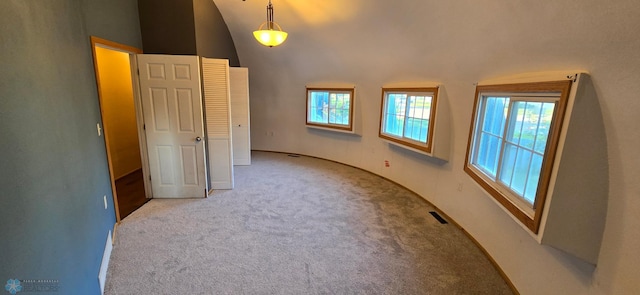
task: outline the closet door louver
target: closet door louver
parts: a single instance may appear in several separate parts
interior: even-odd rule
[[[228,60],[216,59],[202,58],[202,76],[204,92],[205,115],[207,128],[210,183],[210,189],[233,189],[233,157],[230,102],[229,69]]]

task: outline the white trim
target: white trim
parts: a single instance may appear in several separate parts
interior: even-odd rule
[[[468,166],[468,168],[472,169],[478,176],[484,179],[486,183],[502,194],[511,203],[528,216],[533,219],[535,214],[535,210],[533,208],[530,204],[523,200],[523,198],[514,193],[511,189],[501,184],[498,180],[494,180],[487,176],[482,170],[477,168],[471,162]]]
[[[392,82],[384,84],[383,84],[382,88],[439,88],[442,84],[438,82],[422,81],[424,82],[409,82],[405,81],[403,82]]]
[[[551,208],[559,170],[561,165],[568,132],[574,107],[578,93],[578,87],[588,75],[586,72],[578,72],[576,79],[577,83],[572,83],[568,99],[563,122],[557,147],[556,148],[556,156],[553,164],[544,206],[539,227],[539,233],[544,233],[547,223],[547,217]],[[536,235],[537,242],[542,244],[543,234]]]
[[[515,92],[482,92],[478,94],[480,98],[484,97],[505,98],[511,99],[509,100],[522,101],[547,102],[556,102],[560,100],[561,92],[547,92],[535,93],[525,92],[521,93]]]
[[[495,85],[506,84],[529,83],[543,82],[556,81],[567,80],[569,77],[574,78],[581,73],[585,73],[588,71],[582,70],[570,70],[568,71],[552,71],[529,73],[512,75],[507,77],[491,78],[480,81],[477,84],[477,86]]]
[[[356,89],[355,85],[345,84],[332,84],[331,86],[327,86],[327,84],[311,84],[306,86],[305,91],[306,98],[305,107],[305,126],[309,128],[356,135],[360,136],[360,123],[356,105],[358,101],[356,98]],[[309,88],[316,89],[316,91],[326,90],[328,92],[351,94],[349,106],[349,124],[347,125],[325,123],[309,121],[309,111],[310,93]],[[349,89],[347,90],[337,90],[334,88],[338,88]],[[344,128],[349,128],[349,130]]]
[[[100,283],[101,294],[104,294],[104,290],[106,282],[106,277],[110,258],[113,248],[112,232],[109,229],[106,242],[100,267],[98,275],[99,285]]]
[[[480,92],[478,95],[479,102],[475,120],[471,146],[469,163],[468,167],[471,169],[489,185],[506,197],[507,200],[532,219],[535,217],[535,210],[533,204],[529,204],[524,198],[524,194],[521,196],[512,189],[500,181],[500,177],[502,168],[502,162],[504,159],[504,146],[507,141],[506,134],[509,130],[510,120],[512,114],[514,102],[530,102],[557,103],[560,99],[560,93],[554,92],[545,93],[509,92],[500,93],[496,92]],[[490,176],[480,167],[475,166],[481,133],[482,133],[481,126],[484,120],[486,105],[486,98],[493,97],[508,98],[508,112],[502,126],[503,134],[500,134],[500,151],[498,155],[498,161],[494,179]],[[542,155],[544,159],[547,155],[543,153]],[[537,153],[533,149],[531,153]]]
[[[386,136],[391,137],[409,144],[424,145],[431,144],[433,147],[433,143],[429,143],[429,134],[433,131],[435,123],[434,118],[431,118],[431,109],[433,106],[433,102],[435,99],[437,105],[437,98],[435,92],[425,91],[412,91],[408,88],[404,90],[391,90],[387,91],[383,89],[383,100],[380,121],[381,119],[380,133]],[[405,127],[409,118],[417,119],[417,118],[409,116],[410,105],[409,101],[409,97],[427,97],[431,98],[429,102],[430,106],[427,113],[429,116],[428,121],[427,132],[425,142],[419,141],[405,136],[405,131],[403,126],[402,131],[402,136],[398,136],[394,134],[387,132],[384,127],[386,126],[386,118],[388,114],[389,103],[388,94],[393,94],[406,95],[405,105],[405,109],[403,113],[403,125]],[[423,154],[431,155],[432,154],[422,151]],[[400,143],[396,144],[400,146],[404,146]],[[425,118],[418,118],[422,120]],[[424,108],[423,113],[424,115]]]
[[[422,150],[416,149],[406,145],[383,138],[379,138],[386,142],[395,146],[408,150],[421,154],[426,155],[430,157],[434,157],[435,156],[431,153],[426,152]]]
[[[341,129],[326,127],[319,126],[313,125],[306,125],[307,128],[330,131],[335,132],[348,134],[352,134],[358,136],[362,136],[358,133],[354,131],[356,130],[349,130]],[[345,126],[343,125],[334,125],[337,126]],[[332,125],[327,125],[330,126]]]
[[[589,112],[600,111],[595,91],[588,73],[581,71],[571,71],[552,74],[529,74],[480,83],[482,86],[504,84],[545,82],[573,80],[569,92],[564,116],[555,153],[555,159],[552,164],[545,202],[539,216],[540,220],[537,234],[533,232],[484,188],[478,180],[473,182],[533,238],[539,243],[556,248],[594,265],[597,263],[604,225],[606,221],[606,208],[607,192],[598,189],[606,180],[606,168],[604,173],[592,172],[602,167],[603,162],[602,158],[582,162],[583,158],[600,157],[606,158],[606,147],[598,146],[573,152],[564,148],[570,144],[572,149],[590,144],[590,131],[582,131],[591,127],[600,128],[601,121],[584,120],[583,116]],[[482,173],[475,173],[480,170],[474,166],[470,157],[466,168],[483,179],[487,176]],[[567,165],[581,161],[580,172]],[[516,204],[503,192],[504,200]],[[581,180],[568,181],[567,175]],[[489,92],[479,93],[477,99]],[[560,172],[564,175],[563,179],[558,179]],[[474,132],[480,127],[475,123]],[[492,181],[487,184],[495,188]],[[573,134],[571,138],[567,137],[569,132]],[[516,205],[523,213],[522,207]],[[471,148],[469,155],[473,157]],[[581,104],[575,103],[583,100]],[[576,134],[583,135],[578,138]]]
[[[322,88],[318,89],[311,87],[307,87],[306,91],[307,93],[307,121],[306,119],[307,124],[320,124],[328,126],[334,126],[340,128],[348,128],[353,129],[352,107],[354,102],[355,92],[353,88],[348,90],[326,89]],[[349,103],[348,115],[349,124],[339,124],[327,122],[310,121],[311,111],[310,105],[312,93],[327,93],[330,97],[332,93],[333,94],[343,94],[349,95]],[[327,106],[328,110],[331,110],[330,104]],[[327,118],[328,122],[329,120],[328,116]],[[350,96],[353,94],[353,97]]]
[[[129,52],[131,68],[131,72],[135,109],[139,143],[143,177],[145,193],[145,197],[149,199],[153,197],[152,189],[150,181],[150,172],[148,156],[146,132],[144,125],[144,118],[142,104],[142,98],[138,70],[137,54]]]
[[[337,82],[316,82],[312,83],[305,84],[305,88],[350,88],[355,90],[356,86],[356,85],[351,83]]]
[[[400,148],[441,160],[448,161],[451,154],[451,147],[450,143],[452,135],[450,128],[451,124],[450,118],[450,108],[445,87],[441,83],[435,82],[423,82],[400,82],[386,83],[382,88],[382,104],[380,112],[378,116],[378,128],[379,138],[388,143]],[[432,108],[434,99],[436,104],[433,117],[429,116],[429,127],[432,133],[431,140],[431,148],[429,152],[417,149],[408,145],[412,143],[422,145],[426,144],[425,143],[405,138],[400,139],[400,137],[394,135],[390,135],[381,131],[383,125],[386,94],[393,91],[384,91],[390,88],[404,88],[407,93],[430,93],[432,97]],[[422,88],[437,88],[437,96],[434,91],[413,91]],[[394,142],[389,138],[396,138],[403,142]]]

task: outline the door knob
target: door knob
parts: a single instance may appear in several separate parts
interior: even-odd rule
[[[202,138],[198,136],[198,137],[195,138],[196,142],[198,142],[202,141]]]

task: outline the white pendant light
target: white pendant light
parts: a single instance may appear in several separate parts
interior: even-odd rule
[[[269,0],[267,8],[267,22],[262,23],[258,30],[253,32],[254,36],[258,42],[265,46],[271,47],[280,45],[287,39],[288,33],[284,32],[278,24],[273,21],[273,6],[270,0]]]

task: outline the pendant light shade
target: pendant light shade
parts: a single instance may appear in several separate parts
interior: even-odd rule
[[[287,39],[288,33],[284,32],[278,24],[273,21],[273,6],[270,0],[267,7],[267,21],[261,24],[261,25],[257,30],[253,32],[254,36],[258,42],[265,46],[271,47],[280,45]]]

